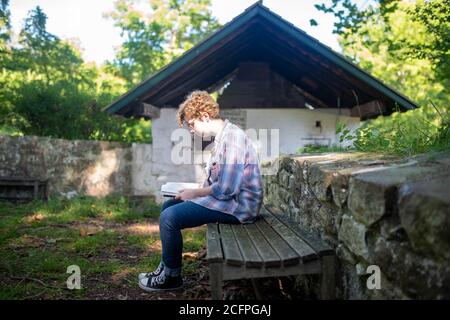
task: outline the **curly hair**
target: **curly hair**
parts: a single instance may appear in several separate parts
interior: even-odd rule
[[[211,119],[215,119],[219,118],[219,105],[208,92],[204,91],[197,90],[190,93],[186,98],[184,102],[180,104],[177,116],[178,123],[179,127],[183,127],[183,122],[187,116],[190,119],[199,118],[202,113],[207,113]]]

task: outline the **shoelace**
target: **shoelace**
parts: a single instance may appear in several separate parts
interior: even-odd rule
[[[155,277],[150,278],[151,280],[151,286],[160,285],[164,283],[166,279],[165,273],[163,271],[161,274]]]
[[[159,264],[156,270],[152,272],[147,273],[146,276],[149,277],[156,275],[158,275],[162,272],[163,268],[163,265],[161,264]]]

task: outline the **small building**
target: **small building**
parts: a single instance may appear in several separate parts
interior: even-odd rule
[[[357,128],[361,121],[383,115],[388,115],[397,110],[404,111],[418,107],[415,103],[350,62],[344,57],[271,11],[258,1],[220,29],[126,93],[105,109],[107,113],[131,117],[142,117],[152,120],[153,154],[159,158],[155,171],[169,180],[179,178],[170,163],[170,151],[173,146],[170,133],[177,128],[176,115],[179,105],[190,91],[198,89],[217,94],[217,99],[224,117],[246,129],[279,129],[279,153],[292,154],[305,145],[317,144],[330,146],[339,142],[335,132],[337,122],[345,123],[351,129]],[[185,180],[199,179],[198,174],[194,176],[184,176]]]

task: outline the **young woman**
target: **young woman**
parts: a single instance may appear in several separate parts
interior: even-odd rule
[[[213,148],[206,168],[208,177],[201,189],[185,189],[175,199],[164,202],[160,217],[160,234],[162,245],[162,261],[154,272],[139,274],[139,286],[147,291],[173,290],[181,287],[183,282],[181,275],[183,243],[181,229],[194,227],[215,222],[235,224],[253,222],[259,213],[262,202],[263,194],[262,184],[257,153],[251,141],[244,131],[230,122],[219,117],[219,106],[206,91],[195,91],[190,93],[184,102],[180,105],[178,113],[178,123],[181,128],[185,121],[191,133],[204,137],[214,136]]]

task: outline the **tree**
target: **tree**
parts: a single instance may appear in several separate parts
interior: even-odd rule
[[[10,133],[17,132],[11,125],[5,126],[5,119],[11,117],[13,106],[7,97],[5,88],[7,87],[11,80],[8,76],[8,70],[12,62],[11,34],[11,30],[9,4],[9,0],[0,0],[0,126],[3,125],[3,131]]]
[[[449,20],[450,0],[417,1],[395,0],[383,0],[373,1],[365,8],[360,7],[361,2],[349,0],[332,0],[330,5],[321,4],[316,6],[319,10],[333,14],[336,18],[334,32],[338,34],[341,47],[344,55],[364,69],[418,103],[421,108],[401,114],[397,112],[387,117],[381,117],[364,123],[352,137],[356,148],[363,151],[393,152],[404,154],[410,154],[450,148],[450,81],[449,66],[450,24]]]
[[[141,81],[147,76],[153,73],[196,44],[202,39],[214,31],[221,25],[212,17],[210,9],[210,0],[148,0],[149,12],[143,12],[136,9],[134,0],[116,0],[115,5],[115,10],[106,16],[113,19],[115,26],[119,28],[125,40],[117,53],[116,59],[110,63],[110,67],[115,69],[118,74],[126,80],[129,87]]]
[[[86,82],[89,87],[93,84],[90,83],[91,75],[85,67],[84,67],[80,52],[75,49],[74,45],[67,41],[63,41],[46,30],[47,17],[38,5],[34,10],[31,10],[25,20],[24,27],[20,34],[19,42],[20,46],[16,51],[15,61],[20,62],[20,67],[27,70],[40,77],[49,85],[55,81],[62,80],[73,81],[81,83]]]
[[[86,64],[81,57],[80,52],[73,43],[60,39],[46,30],[47,17],[39,6],[30,11],[24,23],[24,27],[20,34],[18,47],[11,47],[9,63],[2,65],[0,99],[0,132],[11,134],[17,133],[69,139],[86,139],[151,142],[150,123],[132,119],[111,117],[100,110],[125,90],[124,82],[110,73],[107,67],[98,68],[95,64]]]
[[[0,0],[0,22],[0,34],[9,47],[8,62],[1,65],[0,82],[0,132],[48,136],[70,139],[90,139],[151,142],[151,125],[149,121],[110,116],[100,110],[124,92],[126,88],[140,81],[146,76],[160,68],[191,47],[219,26],[216,20],[210,16],[210,0],[149,0],[150,13],[143,13],[133,8],[134,0],[116,0],[116,10],[109,15],[121,30],[125,40],[114,61],[100,67],[84,62],[76,45],[68,40],[63,40],[47,31],[47,17],[39,6],[29,12],[19,36],[19,43],[12,47],[9,42],[9,13],[7,0]]]
[[[449,84],[450,23],[448,18],[450,14],[450,0],[419,1],[385,0],[372,1],[373,5],[363,8],[358,7],[357,2],[350,0],[333,0],[329,6],[322,4],[316,6],[319,10],[334,14],[337,20],[333,32],[339,34],[339,40],[344,54],[360,66],[421,104],[427,104],[431,101],[443,106],[448,106],[449,101],[448,92]]]
[[[433,1],[420,2],[414,9],[410,11],[412,18],[424,25],[430,38],[430,42],[420,45],[413,43],[408,46],[412,49],[408,53],[412,56],[420,58],[424,58],[430,61],[434,61],[437,75],[442,80],[449,79],[450,71],[450,0],[435,0]]]
[[[0,59],[5,53],[7,43],[10,39],[11,26],[10,21],[10,12],[8,8],[9,2],[9,0],[0,0]]]

